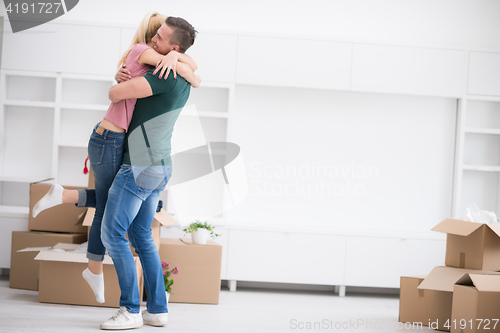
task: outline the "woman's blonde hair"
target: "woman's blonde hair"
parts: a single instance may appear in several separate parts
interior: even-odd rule
[[[137,30],[130,46],[125,52],[122,56],[118,64],[119,69],[125,61],[133,46],[139,43],[144,43],[146,44],[150,42],[152,38],[156,35],[157,31],[166,20],[168,16],[157,13],[159,12],[152,11],[147,14],[141,22]]]

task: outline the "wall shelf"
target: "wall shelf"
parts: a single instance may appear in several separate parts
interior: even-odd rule
[[[8,100],[5,100],[3,105],[10,106],[15,106],[34,107],[51,108],[55,108],[56,104],[57,103],[51,102],[31,101]]]
[[[476,171],[497,172],[500,172],[500,166],[495,166],[477,165],[463,165],[463,169],[465,170]]]
[[[467,133],[479,134],[483,134],[500,135],[500,129],[492,128],[466,128],[465,131]]]

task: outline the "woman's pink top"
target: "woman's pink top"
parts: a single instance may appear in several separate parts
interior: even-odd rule
[[[125,99],[127,100],[122,100],[116,103],[112,103],[105,114],[104,118],[127,131],[131,120],[137,99]],[[132,78],[143,76],[153,69],[155,67],[148,65],[139,63],[138,59],[144,51],[151,48],[145,44],[139,43],[134,46],[126,58],[126,67],[131,73]]]

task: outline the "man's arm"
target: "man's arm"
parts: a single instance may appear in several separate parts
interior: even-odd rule
[[[148,81],[143,77],[138,77],[128,81],[116,84],[110,88],[109,93],[109,99],[114,103],[118,102],[125,99],[150,97],[153,93],[151,87]]]

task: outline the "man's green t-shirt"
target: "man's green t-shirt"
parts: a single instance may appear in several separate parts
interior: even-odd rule
[[[148,97],[137,100],[132,118],[128,130],[125,142],[123,159],[123,163],[135,166],[165,165],[171,163],[171,137],[175,123],[190,94],[190,84],[183,78],[179,76],[174,80],[172,70],[166,80],[165,78],[159,79],[158,75],[152,75],[153,70],[144,76],[150,85],[152,90],[153,95]]]

